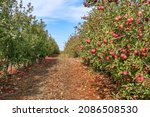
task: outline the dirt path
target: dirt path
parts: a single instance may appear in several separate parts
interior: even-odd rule
[[[114,90],[115,86],[112,84],[112,80],[108,77],[100,74],[91,72],[88,68],[82,65],[80,60],[79,59],[69,58],[65,58],[57,57],[55,58],[47,58],[46,62],[39,65],[35,65],[31,68],[29,68],[29,72],[23,74],[23,76],[18,76],[18,78],[14,79],[10,79],[10,81],[7,80],[7,84],[12,87],[13,85],[13,88],[1,94],[3,99],[34,99],[36,100],[41,99],[58,99],[62,100],[62,99],[66,100],[75,99],[82,99],[84,100],[89,99],[93,100],[100,99],[113,99],[111,95],[111,94]]]

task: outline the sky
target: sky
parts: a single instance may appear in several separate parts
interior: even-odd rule
[[[70,36],[72,34],[75,32],[75,28],[74,27],[78,25],[79,22],[83,22],[81,19],[82,16],[87,15],[87,14],[90,9],[84,7],[83,4],[83,0],[23,0],[24,5],[27,5],[27,3],[31,2],[31,3],[34,7],[33,15],[36,15],[38,19],[43,19],[43,20],[46,24],[47,25],[46,28],[51,36],[55,39],[61,51],[62,50],[64,49],[65,42],[66,43]]]

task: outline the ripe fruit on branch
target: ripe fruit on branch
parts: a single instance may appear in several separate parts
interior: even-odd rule
[[[121,81],[117,84],[122,86],[126,85],[129,91],[128,87],[135,87],[131,88],[136,92],[138,89],[134,81],[136,81],[136,76],[141,73],[141,77],[137,77],[138,82],[144,81],[144,78],[149,78],[150,69],[148,65],[149,55],[150,50],[149,49],[149,37],[148,32],[150,32],[150,28],[148,26],[150,20],[149,16],[148,7],[144,3],[140,2],[125,1],[123,2],[120,0],[106,0],[106,4],[101,1],[103,0],[99,0],[97,4],[95,4],[95,9],[93,9],[93,13],[89,14],[88,20],[84,23],[81,29],[83,28],[83,31],[80,32],[81,37],[84,42],[87,37],[91,38],[90,46],[86,46],[85,51],[82,51],[83,55],[81,56],[86,56],[93,59],[95,61],[91,65],[94,69],[99,70],[103,69],[111,73],[115,81]],[[132,97],[132,93],[129,92],[129,96]],[[104,7],[103,11],[101,8],[102,4]],[[115,2],[119,2],[120,2],[117,6]],[[142,66],[147,63],[147,67]],[[117,93],[121,96],[121,92]],[[110,14],[110,10],[112,11]]]
[[[108,61],[110,60],[110,57],[106,57],[105,60]]]
[[[125,54],[121,54],[121,58],[122,60],[126,60],[127,59],[127,55]]]
[[[115,3],[118,4],[119,4],[119,0],[115,0]]]
[[[138,50],[135,50],[134,53],[136,55],[138,55]]]
[[[121,16],[117,16],[116,18],[115,16],[115,21],[123,20],[122,19],[122,17]]]
[[[101,6],[101,10],[104,10],[106,8],[103,6]]]
[[[118,59],[118,57],[119,56],[115,55],[111,57],[113,57],[113,59]]]
[[[90,39],[86,39],[86,43],[89,44],[91,43],[91,40]]]
[[[127,48],[130,49],[132,47],[129,45],[127,45]]]
[[[145,2],[147,5],[150,4],[150,1],[149,0],[145,0],[147,1]]]
[[[82,45],[80,45],[80,49],[86,48]]]
[[[134,20],[134,18],[128,18],[127,21],[128,23],[132,23]]]
[[[108,0],[110,2],[114,2],[112,0]]]
[[[136,76],[136,81],[139,82],[143,82],[145,79],[143,75],[140,74]]]
[[[145,65],[144,66],[143,70],[146,72],[150,69]]]
[[[101,10],[101,6],[98,6],[97,9],[100,10]]]
[[[148,49],[145,47],[144,48],[143,47],[141,51],[143,52],[141,53],[146,53]]]
[[[113,59],[117,59],[118,57],[115,52],[110,51],[111,52],[109,52],[111,56],[112,54],[112,57]]]
[[[147,53],[143,53],[142,51],[141,55],[144,57],[148,56],[147,55]]]
[[[112,32],[112,36],[116,38],[120,37],[118,36],[120,35],[114,32]]]
[[[105,7],[103,6],[98,6],[97,9],[100,10],[104,11]]]
[[[120,73],[125,76],[128,74],[126,70],[125,70]]]
[[[138,50],[134,50],[134,55],[140,56],[140,52]]]
[[[96,49],[92,49],[91,52],[93,54],[95,54],[97,52]]]
[[[123,29],[123,25],[119,25],[119,28],[122,29]]]
[[[103,42],[106,44],[108,42],[106,38],[104,38]]]
[[[116,53],[111,51],[109,52],[110,54],[111,55],[113,56],[116,55]]]
[[[142,38],[143,36],[143,34],[141,33],[139,33],[139,38]]]
[[[127,50],[123,49],[120,51],[125,54],[127,53]]]

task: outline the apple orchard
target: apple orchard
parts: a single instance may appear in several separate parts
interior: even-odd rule
[[[83,16],[82,19],[84,19],[84,23],[79,25],[77,29],[78,33],[73,36],[77,43],[81,42],[79,46],[74,46],[80,50],[80,54],[76,56],[81,56],[84,64],[94,69],[94,70],[108,74],[113,78],[117,86],[117,92],[115,96],[122,99],[150,99],[150,91],[146,84],[150,81],[150,0],[84,0],[84,7],[93,7],[92,11],[90,12],[88,16]],[[71,45],[74,43],[67,43]],[[75,52],[78,49],[74,49]]]
[[[82,58],[82,65],[77,66],[81,68],[83,65],[93,70],[94,73],[101,73],[106,75],[113,79],[113,85],[115,85],[115,92],[112,94],[115,99],[150,99],[150,0],[84,0],[84,6],[93,8],[87,15],[81,18],[85,21],[76,27],[76,33],[70,37],[65,46],[65,48],[61,55],[66,54],[73,58],[67,59],[60,56],[55,58],[49,57],[55,54],[60,54],[59,49],[57,44],[53,38],[49,35],[47,30],[45,30],[45,24],[42,20],[38,20],[35,16],[32,15],[33,7],[30,3],[24,8],[22,1],[18,3],[17,0],[1,0],[0,3],[0,99],[7,96],[5,94],[9,95],[8,79],[12,80],[13,77],[17,74],[25,74],[20,70],[25,69],[32,71],[31,67],[35,65],[39,66],[45,62],[45,66],[49,64],[45,61],[48,59],[52,69],[36,67],[36,69],[44,70],[40,75],[38,83],[44,81],[47,77],[47,84],[41,85],[46,87],[41,89],[42,94],[46,90],[50,93],[45,93],[46,98],[40,97],[33,99],[47,99],[48,95],[55,93],[57,94],[51,96],[62,94],[60,97],[64,94],[71,94],[65,92],[69,91],[72,93],[77,87],[75,86],[81,86],[82,93],[87,92],[83,88],[84,81],[78,74],[79,71],[75,72],[74,71],[80,69],[70,69],[76,67],[76,64],[72,64],[72,59],[76,63],[75,59],[72,57],[77,57]],[[22,78],[22,83],[20,86],[26,86],[23,90],[27,89],[29,84],[32,86],[28,88],[34,88],[32,84],[36,83],[37,77],[33,80],[28,75],[27,79]],[[75,78],[68,81],[68,76]],[[64,60],[67,67],[67,64],[69,69],[64,67]],[[76,84],[69,85],[73,80]],[[79,74],[83,77],[83,73],[81,70]],[[52,60],[57,59],[54,63],[50,63]],[[61,90],[57,92],[54,90],[58,90],[61,86]],[[7,82],[5,87],[3,81]],[[107,77],[102,80],[109,80]],[[28,79],[28,83],[25,85],[26,81]],[[107,83],[104,88],[107,88]],[[17,79],[14,84],[16,85]],[[38,87],[34,85],[36,89]],[[12,92],[16,92],[13,89]],[[73,72],[69,71],[74,70]],[[48,75],[44,74],[48,73]],[[60,96],[56,97],[56,99]]]

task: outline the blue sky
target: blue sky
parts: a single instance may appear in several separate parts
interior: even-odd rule
[[[34,7],[34,11],[33,14],[37,16],[38,19],[43,19],[43,20],[46,24],[47,25],[46,28],[54,39],[55,39],[58,44],[60,48],[60,50],[63,50],[65,43],[68,39],[70,35],[74,33],[75,31],[74,27],[78,25],[79,22],[82,22],[81,17],[87,14],[90,9],[84,7],[83,4],[83,0],[23,0],[24,5],[25,5],[30,2],[31,2]]]

